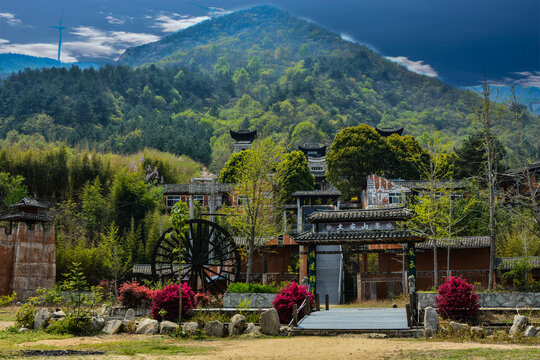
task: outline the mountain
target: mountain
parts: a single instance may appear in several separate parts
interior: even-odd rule
[[[540,116],[540,87],[536,86],[523,86],[515,85],[514,88],[516,96],[519,102],[526,105],[531,108],[533,113]],[[492,99],[501,103],[509,101],[512,97],[512,87],[507,85],[496,85],[495,90],[492,95]],[[480,87],[470,87],[466,89],[477,90]]]
[[[233,143],[228,129],[253,128],[291,149],[305,142],[331,143],[336,133],[345,127],[362,123],[382,127],[405,127],[404,133],[419,137],[437,132],[456,143],[479,130],[472,113],[479,99],[473,92],[453,87],[437,79],[415,73],[380,56],[366,47],[344,40],[339,35],[273,7],[261,6],[232,13],[203,22],[152,43],[129,49],[120,58],[117,66],[110,65],[82,70],[78,68],[30,70],[11,75],[0,84],[0,138],[13,138],[37,134],[49,141],[65,140],[70,145],[90,146],[99,150],[131,153],[146,147],[189,156],[217,172],[232,153]],[[540,157],[540,122],[534,114],[524,113],[523,126],[534,157]],[[511,154],[518,143],[511,118],[507,115],[496,130]]]
[[[56,67],[70,67],[75,65],[81,68],[98,67],[99,65],[95,63],[64,63],[54,59],[48,58],[31,56],[27,55],[11,53],[0,54],[0,77],[6,77],[11,73],[21,71],[27,69],[36,69]]]

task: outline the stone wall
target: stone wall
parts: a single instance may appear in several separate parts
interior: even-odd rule
[[[12,229],[11,233],[7,232],[5,227],[0,227],[0,258],[2,261],[0,267],[0,294],[5,295],[15,291],[20,299],[25,299],[34,295],[37,288],[49,288],[55,284],[56,264],[55,232],[52,224],[48,229],[44,229],[41,223],[30,226],[25,223],[21,222]]]
[[[497,293],[478,293],[480,305],[481,308],[540,308],[540,293],[524,292],[499,292]],[[429,306],[435,307],[435,298],[439,295],[435,293],[418,293],[418,308],[425,308]]]
[[[247,299],[250,303],[249,308],[272,308],[273,304],[272,303],[276,295],[277,294],[259,293],[232,293],[226,292],[223,299],[225,308],[236,308],[239,304]]]

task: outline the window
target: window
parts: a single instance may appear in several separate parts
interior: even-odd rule
[[[197,202],[201,205],[204,205],[204,195],[193,195],[193,199],[194,203],[198,203]]]
[[[389,204],[401,204],[405,202],[404,199],[404,194],[400,193],[389,193]]]
[[[181,196],[179,195],[168,195],[166,198],[166,206],[168,207],[172,207],[178,202],[181,200]]]

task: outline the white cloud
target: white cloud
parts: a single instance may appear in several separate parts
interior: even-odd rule
[[[9,43],[9,40],[3,39],[0,38],[0,44],[4,44]]]
[[[0,19],[4,20],[9,26],[15,26],[23,24],[21,23],[23,22],[19,19],[17,19],[15,15],[11,13],[0,13]]]
[[[64,41],[62,45],[61,60],[64,62],[75,62],[79,56],[98,58],[108,57],[118,55],[124,51],[126,47],[140,45],[145,43],[157,41],[161,38],[155,35],[142,33],[133,33],[121,31],[103,31],[92,27],[84,26],[80,26],[73,29],[70,33],[78,38],[73,41]],[[42,57],[57,58],[58,44],[39,43],[27,44],[11,44],[7,41],[0,41],[0,53],[6,53],[10,52]]]
[[[14,53],[35,56],[40,57],[44,57],[56,59],[57,58],[58,46],[57,44],[40,43],[26,44],[0,44],[0,53]],[[61,54],[61,62],[74,62],[78,61],[76,57],[74,57],[70,50],[63,47]]]
[[[402,56],[396,57],[385,57],[389,60],[397,63],[404,66],[409,70],[419,74],[428,76],[433,77],[438,77],[438,73],[429,64],[425,64],[424,61],[417,61],[411,60],[406,57]]]
[[[108,23],[113,24],[120,25],[125,23],[126,21],[126,19],[118,17],[115,17],[111,15],[107,15],[109,16],[106,16],[106,21],[107,19]]]
[[[540,71],[524,71],[522,72],[514,72],[513,74],[517,75],[517,78],[512,78],[508,77],[504,79],[505,83],[509,83],[513,85],[516,85],[524,87],[540,87]]]
[[[355,39],[351,36],[347,34],[343,33],[341,33],[340,36],[343,40],[350,42],[356,43]]]
[[[172,33],[181,30],[185,29],[200,22],[210,19],[211,18],[207,16],[191,17],[174,13],[170,16],[164,15],[155,18],[156,24],[152,27],[160,29],[163,32],[168,33]]]

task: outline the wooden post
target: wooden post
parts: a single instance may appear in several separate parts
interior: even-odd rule
[[[320,298],[319,293],[316,293],[315,296],[316,300],[315,298],[316,304],[316,311],[320,311]]]
[[[310,295],[308,295],[310,294],[306,295],[306,299],[305,312],[304,312],[306,316],[310,314],[311,310]]]
[[[327,292],[325,295],[325,308],[328,312],[329,308],[329,295]]]
[[[298,316],[297,307],[298,307],[296,303],[294,303],[293,306],[293,320],[294,320],[293,322],[294,326],[297,326],[298,322]]]

